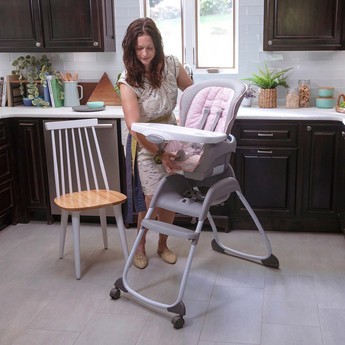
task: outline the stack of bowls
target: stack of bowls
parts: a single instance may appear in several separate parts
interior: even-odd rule
[[[316,105],[318,108],[322,108],[326,109],[333,108],[335,105],[335,99],[333,98],[334,92],[334,88],[332,87],[320,87],[318,90],[318,96],[316,99]]]

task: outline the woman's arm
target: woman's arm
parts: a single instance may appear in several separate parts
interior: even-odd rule
[[[182,91],[186,90],[185,89],[193,84],[193,82],[192,80],[183,67],[179,62],[180,67],[179,70],[179,74],[177,78],[177,82],[178,88]]]
[[[121,101],[125,119],[126,125],[130,132],[132,136],[136,138],[140,143],[146,149],[154,155],[159,150],[158,146],[146,140],[145,136],[137,132],[131,131],[132,124],[136,122],[140,122],[140,115],[139,104],[135,92],[129,87],[126,84],[120,83],[119,87],[121,92]]]

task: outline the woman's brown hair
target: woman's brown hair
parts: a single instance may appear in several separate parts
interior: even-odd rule
[[[139,18],[131,23],[128,27],[124,38],[122,42],[123,54],[123,60],[127,73],[126,80],[132,87],[143,87],[144,83],[145,73],[146,72],[145,67],[137,58],[136,53],[137,40],[139,36],[148,35],[152,38],[155,50],[155,56],[151,62],[151,66],[149,79],[153,87],[156,88],[160,87],[163,79],[163,73],[165,65],[165,59],[162,38],[160,32],[151,18]]]

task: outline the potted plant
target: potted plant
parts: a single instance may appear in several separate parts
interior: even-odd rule
[[[256,90],[251,86],[253,85],[249,84],[247,89],[244,95],[244,97],[242,101],[241,105],[245,107],[251,107],[252,103],[252,99],[256,97]]]
[[[259,88],[258,95],[258,106],[262,108],[277,108],[277,94],[276,90],[277,86],[289,87],[288,86],[286,81],[287,79],[286,73],[293,68],[281,69],[277,69],[268,67],[265,63],[264,69],[258,68],[259,73],[253,73],[252,77],[243,79],[250,81]]]
[[[46,107],[50,105],[50,103],[42,98],[40,94],[40,84],[43,88],[47,88],[47,83],[46,76],[49,74],[55,75],[55,76],[61,83],[61,78],[59,73],[53,68],[51,63],[46,54],[39,58],[29,55],[24,56],[20,56],[11,63],[14,68],[12,72],[13,75],[17,75],[20,85],[20,92],[23,98],[27,97],[31,101],[32,105]]]

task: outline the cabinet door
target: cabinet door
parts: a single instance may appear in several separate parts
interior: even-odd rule
[[[5,121],[0,120],[0,230],[5,227],[12,222],[14,222],[14,217],[13,210],[14,206],[13,185],[12,169],[11,144],[9,138],[7,125]]]
[[[18,193],[17,197],[20,217],[20,222],[29,222],[31,213],[44,213],[49,223],[51,221],[46,168],[42,124],[42,120],[27,120],[23,119],[17,121],[15,128],[15,132],[17,140],[16,145],[16,156],[18,171],[17,170],[18,186]]]
[[[345,134],[344,125],[343,127],[342,136],[341,147],[341,151],[340,172],[340,190],[343,191],[345,190]],[[340,217],[341,229],[344,234],[345,234],[345,198],[343,193],[338,193],[339,197],[340,212],[339,213]]]
[[[75,52],[91,51],[92,52],[115,51],[114,14],[114,0],[61,0],[57,1],[47,0],[33,0],[29,1],[17,0],[0,0],[1,23],[0,28],[0,52],[49,52],[47,51]]]
[[[42,10],[43,15],[42,17],[45,47],[49,51],[63,50],[68,51],[104,51],[103,26],[103,19],[105,22],[107,17],[103,18],[102,7],[103,2],[104,6],[109,5],[109,1],[99,0],[61,0],[57,1],[47,0],[41,0]],[[111,8],[106,8],[109,12],[108,15],[112,15]]]
[[[264,17],[264,50],[270,51],[279,50],[334,50],[345,49],[342,45],[343,7],[343,0],[338,0],[265,0]]]
[[[341,164],[342,124],[322,124],[310,123],[302,126],[302,135],[304,142],[304,151],[302,157],[302,171],[303,177],[301,193],[302,206],[301,204],[302,215],[313,217],[317,219],[319,217],[327,217],[331,220],[334,219],[338,220],[339,201],[338,198],[342,193],[338,192],[341,186]]]
[[[262,215],[293,215],[295,210],[296,163],[297,163],[297,148],[252,148],[238,147],[236,153],[235,172],[243,193],[254,211]],[[243,211],[245,210],[241,203],[236,199],[236,207],[237,211]]]
[[[43,45],[43,35],[41,25],[41,20],[38,0],[29,1],[15,0],[0,0],[0,7],[1,18],[0,31],[0,51],[6,52],[17,51],[42,51]]]

